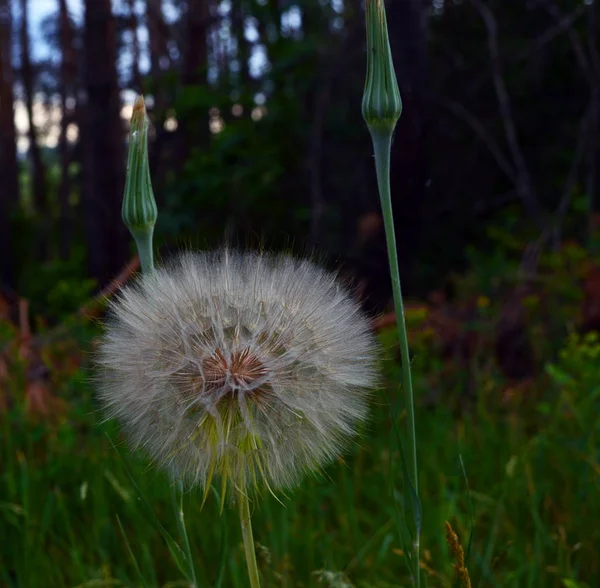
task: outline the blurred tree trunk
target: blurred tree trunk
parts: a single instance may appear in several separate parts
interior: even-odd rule
[[[132,64],[130,86],[138,93],[142,92],[141,76],[139,67],[140,61],[140,46],[138,36],[138,19],[135,10],[135,0],[127,0],[129,15],[129,19],[130,29],[132,36],[131,52],[132,56]]]
[[[146,17],[149,38],[150,60],[150,70],[153,77],[158,76],[160,71],[167,68],[168,58],[167,46],[166,42],[167,38],[167,28],[164,19],[162,9],[162,0],[147,0]]]
[[[422,243],[426,206],[429,196],[430,173],[426,143],[427,108],[425,99],[428,80],[428,67],[426,51],[426,24],[423,5],[419,0],[394,0],[389,2],[387,11],[390,39],[403,105],[403,113],[397,126],[391,153],[391,181],[399,261],[404,282],[408,284],[412,281],[413,262]]]
[[[232,4],[231,15],[231,26],[232,34],[236,41],[236,56],[239,63],[239,71],[233,80],[234,86],[241,90],[240,100],[245,109],[251,106],[248,99],[251,92],[252,81],[250,75],[249,69],[250,49],[249,43],[245,36],[245,22],[247,15],[247,2],[241,1]],[[245,112],[246,115],[250,113]]]
[[[268,0],[264,4],[254,3],[252,11],[256,19],[256,24],[261,42],[264,46],[268,62],[272,64],[277,55],[277,47],[281,39],[281,17],[280,0]]]
[[[120,115],[121,107],[116,67],[116,50],[115,23],[110,0],[86,0],[84,24],[84,77],[87,99],[84,111],[84,187],[83,194],[87,241],[91,275],[97,279],[100,287],[106,285],[120,270],[127,257],[128,251],[126,231],[120,216],[124,184],[124,136]]]
[[[0,0],[0,169],[2,173],[2,187],[0,194],[0,279],[2,286],[14,288],[16,276],[14,271],[15,263],[11,231],[10,216],[18,206],[19,198],[18,166],[16,152],[16,136],[13,105],[14,101],[13,88],[12,59],[12,19],[11,8],[9,0]]]
[[[188,0],[188,7],[185,17],[187,24],[187,37],[183,59],[182,80],[184,93],[187,87],[200,86],[206,85],[207,75],[208,51],[208,36],[210,21],[210,2],[206,0]],[[180,161],[183,165],[189,157],[194,146],[201,146],[207,144],[209,136],[208,122],[209,122],[206,104],[202,103],[188,111],[186,123],[180,126],[180,138],[181,142],[180,155]]]
[[[67,135],[68,126],[73,122],[76,89],[77,69],[77,63],[75,55],[73,25],[69,15],[66,0],[59,0],[59,33],[61,52],[60,85],[61,107],[62,116],[58,148],[61,168],[61,178],[59,190],[60,225],[60,232],[59,251],[61,259],[65,260],[69,258],[73,231],[70,201],[71,185],[69,173],[71,158]]]
[[[183,59],[183,82],[188,85],[201,84],[205,83],[208,53],[208,41],[207,36],[210,19],[210,3],[206,0],[188,0],[188,7],[186,16],[187,26],[187,38],[186,49]]]
[[[270,25],[272,28],[272,38],[276,43],[281,37],[282,15],[282,8],[284,3],[279,0],[267,0],[266,5],[269,12],[270,18]]]
[[[600,38],[600,27],[598,21],[597,3],[592,2],[587,4],[587,36],[593,81],[591,90],[590,105],[589,135],[590,139],[587,151],[586,191],[590,202],[590,211],[600,215],[600,198],[598,198],[598,182],[597,177],[600,166],[600,51],[598,39]],[[591,236],[595,236],[595,232],[600,230],[600,218],[591,216],[589,230]],[[599,247],[596,243],[592,242],[594,247]]]
[[[154,182],[160,170],[165,168],[161,159],[167,136],[164,126],[169,106],[173,106],[169,91],[163,77],[163,73],[171,68],[171,62],[168,54],[167,41],[169,34],[168,28],[165,22],[162,9],[162,0],[146,0],[146,22],[148,33],[150,65],[150,70],[144,84],[144,91],[151,94],[154,99],[154,104],[148,108],[149,114],[155,126],[156,132],[156,139],[149,144],[149,157],[151,174]],[[155,196],[160,209],[162,201],[162,190],[155,190]]]
[[[28,26],[28,0],[21,0],[21,25],[20,32],[21,54],[21,78],[23,86],[25,102],[29,124],[28,134],[29,142],[29,148],[28,152],[32,168],[33,201],[37,213],[40,217],[40,224],[36,236],[39,256],[41,260],[49,256],[48,245],[48,205],[46,189],[46,172],[38,142],[37,132],[34,122],[33,110],[34,94],[34,73],[30,55],[30,48]]]
[[[327,13],[328,9],[323,7],[318,0],[306,0],[302,7],[302,35],[304,39],[313,41],[318,49],[312,52],[312,59],[308,62],[316,73],[309,85],[304,90],[302,94],[305,116],[310,130],[306,154],[307,192],[310,196],[311,217],[308,241],[310,247],[314,247],[322,241],[324,230],[323,222],[327,204],[323,187],[323,169],[325,129],[327,113],[331,99],[331,80],[333,64],[336,60],[337,51],[331,51],[329,45],[325,46],[322,40],[329,36]]]

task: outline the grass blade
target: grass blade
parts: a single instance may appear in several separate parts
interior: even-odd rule
[[[174,484],[170,484],[172,503],[174,512],[176,519],[178,530],[184,546],[186,567],[186,576],[188,580],[192,582],[193,586],[197,588],[196,573],[189,540],[186,527],[183,506],[183,487],[179,481],[177,491]]]
[[[169,532],[165,528],[155,514],[153,510],[146,500],[129,469],[126,462],[125,458],[107,434],[108,440],[121,459],[125,472],[133,487],[143,507],[143,509],[148,521],[157,528],[166,544],[178,568],[185,576],[187,568],[185,553]]]
[[[143,587],[144,588],[149,588],[149,585],[145,579],[142,573],[136,557],[132,549],[127,536],[123,527],[120,519],[118,515],[116,515],[117,522],[122,535],[125,541],[126,547],[129,555],[133,563],[138,579]]]

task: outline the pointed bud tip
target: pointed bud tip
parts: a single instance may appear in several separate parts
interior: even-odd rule
[[[144,100],[143,95],[139,95],[136,100],[134,104],[133,111],[134,113],[141,110],[145,111],[145,104]]]
[[[136,100],[133,107],[131,119],[131,123],[132,127],[136,128],[141,127],[146,120],[147,116],[144,99],[142,95],[139,95]]]

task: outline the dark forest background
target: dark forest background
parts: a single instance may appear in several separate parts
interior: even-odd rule
[[[37,0],[0,0],[0,239],[0,278],[3,290],[28,298],[35,309],[58,315],[108,283],[128,261],[134,250],[119,217],[126,162],[127,119],[123,106],[136,92],[145,94],[153,127],[150,160],[159,213],[156,239],[163,252],[182,246],[208,247],[227,241],[240,245],[294,248],[301,252],[316,250],[360,279],[369,305],[380,310],[388,300],[387,264],[370,141],[359,111],[365,68],[364,9],[360,1],[206,0],[84,0],[82,23],[72,19],[68,0],[56,0],[56,10],[42,24],[43,41],[51,48],[47,58],[34,60],[28,15]],[[555,248],[568,236],[591,246],[598,199],[600,80],[598,6],[591,0],[390,0],[387,5],[390,34],[404,107],[392,151],[392,182],[401,270],[407,292],[420,294],[443,285],[447,272],[463,267],[472,251],[492,251],[503,238],[518,238],[524,256],[534,247]],[[16,102],[24,104],[29,122],[27,152],[18,156],[14,116]],[[31,123],[39,103],[60,127],[56,147],[43,146],[50,124]]]

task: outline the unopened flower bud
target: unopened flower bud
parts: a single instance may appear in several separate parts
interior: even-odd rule
[[[384,0],[366,0],[367,69],[365,86],[362,103],[362,114],[370,130],[383,130],[392,132],[402,112],[402,103],[394,68],[388,34]]]
[[[122,211],[122,219],[136,241],[143,271],[147,272],[153,270],[152,236],[158,213],[151,182],[148,155],[148,135],[149,121],[147,116],[143,97],[139,96],[134,104],[129,137],[129,148],[127,172]]]

